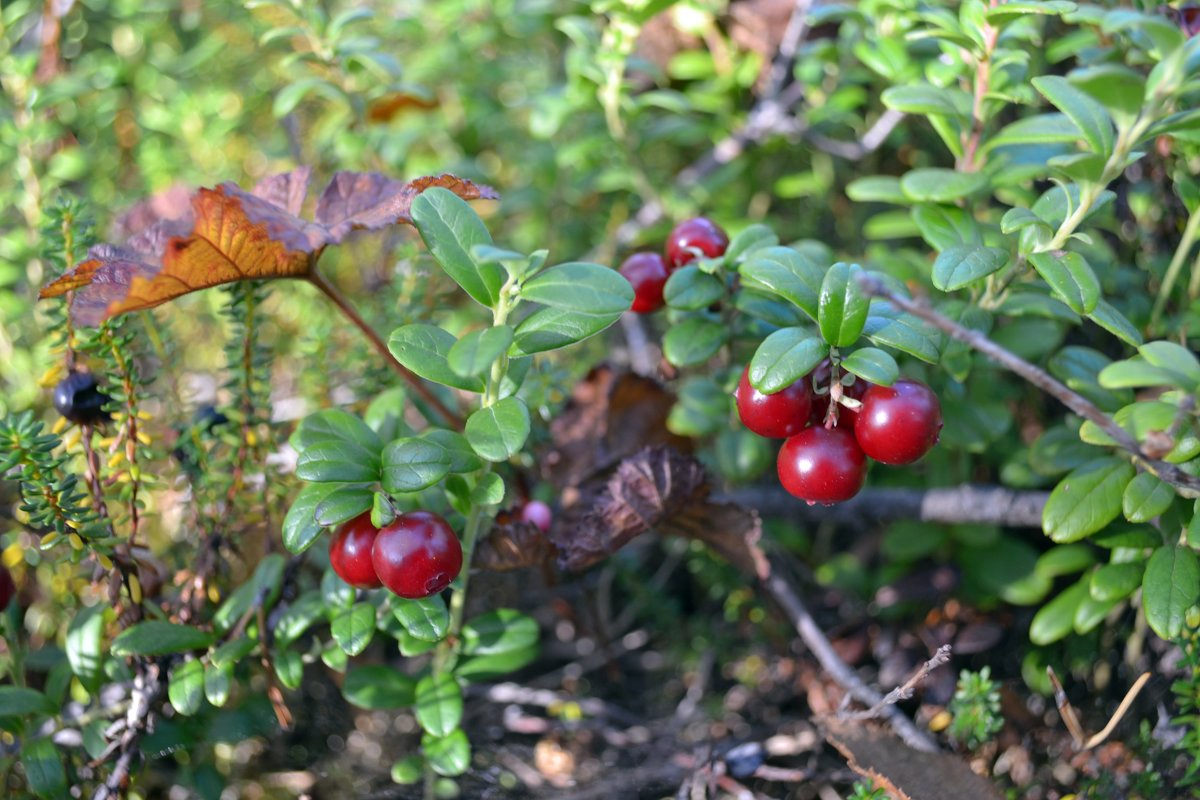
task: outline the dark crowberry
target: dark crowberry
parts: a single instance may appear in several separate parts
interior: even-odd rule
[[[53,405],[60,414],[70,421],[79,424],[93,424],[109,420],[111,415],[103,408],[111,399],[99,389],[97,380],[90,372],[74,371],[56,385],[53,391]]]

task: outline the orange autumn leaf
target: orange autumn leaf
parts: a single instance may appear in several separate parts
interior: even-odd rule
[[[438,107],[438,101],[433,97],[411,92],[393,92],[370,102],[367,109],[367,117],[371,122],[382,123],[390,121],[398,114],[406,110],[423,111],[428,111]]]
[[[427,187],[442,186],[469,200],[496,196],[491,189],[450,175],[422,178],[406,183],[374,174],[337,173],[318,201],[315,223],[300,218],[311,169],[304,167],[266,178],[248,192],[230,183],[192,193],[187,211],[171,208],[180,217],[149,223],[146,210],[156,208],[153,202],[138,205],[138,222],[123,227],[140,230],[122,246],[106,244],[92,248],[83,262],[42,289],[39,297],[48,298],[72,292],[71,315],[78,325],[95,325],[115,315],[154,307],[191,292],[241,280],[306,277],[325,246],[342,242],[351,231],[412,222],[410,212],[413,199]]]

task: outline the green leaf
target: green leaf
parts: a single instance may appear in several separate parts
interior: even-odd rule
[[[1125,517],[1131,522],[1147,522],[1157,517],[1169,508],[1175,496],[1174,488],[1150,473],[1139,473],[1125,488],[1122,507]]]
[[[1049,232],[1049,226],[1045,225],[1044,221],[1030,210],[1020,207],[1015,207],[1008,210],[1001,219],[1001,231],[1005,234],[1010,234],[1030,226],[1041,225]]]
[[[1101,602],[1108,602],[1120,600],[1130,596],[1141,585],[1145,566],[1143,561],[1104,564],[1092,573],[1089,584],[1090,597]]]
[[[111,647],[112,654],[117,657],[132,656],[158,656],[204,649],[210,646],[214,639],[213,635],[190,626],[160,621],[147,621],[135,625],[121,632],[114,640]]]
[[[1142,344],[1143,338],[1140,332],[1129,320],[1107,301],[1102,298],[1097,303],[1095,308],[1087,316],[1092,321],[1127,344],[1136,347]]]
[[[99,605],[82,608],[70,622],[65,643],[66,655],[72,670],[85,688],[94,693],[103,674],[102,670],[105,653],[102,648],[102,641],[104,629],[104,608]]]
[[[1038,91],[1074,122],[1094,152],[1106,156],[1112,154],[1114,142],[1113,122],[1107,110],[1088,95],[1075,87],[1064,77],[1050,75],[1033,78],[1031,82]]]
[[[603,314],[591,314],[553,308],[541,308],[528,316],[517,326],[510,355],[519,356],[551,351],[580,342],[606,329],[620,318],[621,313]]]
[[[462,679],[470,682],[495,680],[501,678],[534,662],[540,653],[537,643],[526,647],[494,654],[480,655],[463,655],[454,667],[454,673]]]
[[[1090,595],[1085,597],[1077,608],[1073,620],[1073,628],[1076,633],[1082,635],[1097,627],[1104,619],[1120,602],[1119,600],[1099,601]]]
[[[232,629],[247,611],[252,608],[261,591],[265,600],[264,605],[270,607],[279,596],[281,590],[285,559],[281,554],[273,553],[261,559],[251,580],[245,582],[229,595],[218,609],[213,619],[214,626],[220,634]]]
[[[810,258],[793,249],[785,247],[770,247],[756,252],[738,269],[744,286],[755,287],[779,296],[791,302],[813,320],[817,319],[819,296],[825,272]]]
[[[725,252],[725,259],[730,263],[734,263],[753,252],[770,247],[777,246],[779,241],[777,235],[766,225],[756,223],[747,226],[733,236]]]
[[[272,661],[276,675],[283,686],[288,689],[294,690],[299,688],[302,682],[304,665],[300,654],[291,650],[275,650],[272,655]]]
[[[421,744],[425,756],[431,768],[435,773],[448,777],[453,777],[464,774],[470,765],[470,743],[464,731],[458,728],[445,737],[437,737],[427,734],[422,737]]]
[[[449,614],[440,594],[416,600],[399,599],[393,609],[394,616],[408,633],[417,639],[427,642],[438,642],[444,638],[449,629]]]
[[[714,276],[703,272],[696,265],[688,265],[674,271],[668,279],[664,287],[664,297],[666,304],[672,308],[690,311],[701,310],[724,297],[725,289],[721,281]]]
[[[300,453],[312,445],[329,442],[342,442],[356,445],[368,453],[378,453],[383,445],[376,433],[360,418],[343,410],[334,408],[320,411],[310,415],[301,421],[291,439],[292,446]]]
[[[988,185],[988,177],[980,172],[959,172],[943,168],[922,168],[909,171],[901,179],[901,189],[911,201],[951,203],[986,189]]]
[[[20,751],[20,757],[29,790],[39,797],[57,800],[69,797],[67,779],[58,745],[49,737],[42,738],[30,738],[23,742]]]
[[[460,474],[474,472],[482,466],[482,462],[471,447],[465,436],[454,431],[442,429],[433,429],[423,433],[421,438],[426,441],[435,444],[443,449],[450,464],[450,472]]]
[[[218,708],[223,706],[228,702],[233,682],[233,669],[232,665],[217,666],[209,663],[204,672],[204,695],[210,704]]]
[[[1029,0],[1023,2],[1019,0],[1009,0],[989,8],[986,12],[987,22],[1003,26],[1022,16],[1033,14],[1048,15],[1061,15],[1073,11],[1077,8],[1077,3],[1066,0]]]
[[[283,521],[282,536],[285,547],[291,552],[297,554],[303,552],[315,542],[321,533],[321,527],[316,520],[316,509],[327,497],[339,488],[336,484],[311,484],[304,487],[296,496]]]
[[[1091,548],[1083,544],[1067,544],[1055,546],[1039,556],[1034,569],[1039,576],[1052,579],[1064,575],[1068,575],[1080,572],[1094,564],[1095,558]]]
[[[513,340],[514,332],[513,327],[502,325],[473,332],[464,336],[452,346],[447,355],[447,362],[452,371],[461,377],[470,378],[486,375],[496,360],[508,350]]]
[[[967,121],[971,118],[971,97],[962,90],[944,87],[936,87],[927,83],[909,85],[893,86],[883,92],[881,99],[888,108],[909,114],[928,115],[937,114]]]
[[[749,365],[749,379],[752,386],[765,394],[775,394],[811,372],[829,353],[829,345],[804,328],[785,328],[774,332],[760,343]]]
[[[1184,546],[1162,546],[1151,556],[1145,570],[1142,586],[1143,591],[1142,598],[1147,620],[1152,629],[1163,639],[1176,639],[1183,630],[1186,613],[1200,598],[1200,565],[1195,552]]]
[[[821,286],[818,308],[818,322],[822,337],[832,346],[848,346],[854,344],[863,331],[869,308],[869,300],[859,285],[857,280],[862,271],[861,267],[840,262],[830,267]]]
[[[324,441],[309,446],[300,452],[297,460],[296,475],[305,481],[349,483],[377,481],[379,476],[379,451],[368,451],[354,443],[343,441]]]
[[[531,423],[528,409],[523,401],[516,397],[508,397],[488,407],[479,409],[468,418],[465,428],[465,435],[472,448],[483,459],[493,462],[506,461],[522,449],[530,433]]]
[[[1082,255],[1072,252],[1061,251],[1057,253],[1043,252],[1030,254],[1029,261],[1055,292],[1075,313],[1084,314],[1092,312],[1096,307],[1100,298],[1100,284],[1092,270]]]
[[[897,350],[931,364],[937,364],[940,357],[940,334],[921,321],[899,311],[886,302],[875,300],[872,304],[863,330],[872,343]]]
[[[1180,376],[1183,381],[1180,387],[1192,390],[1200,386],[1200,360],[1189,350],[1174,342],[1162,340],[1148,343],[1139,347],[1139,353],[1149,363],[1157,367],[1168,370]]]
[[[956,207],[922,203],[911,209],[911,215],[926,242],[932,247],[940,251],[959,245],[982,245],[983,233],[979,224],[964,210]]]
[[[52,714],[57,711],[56,707],[45,695],[38,691],[30,688],[10,686],[0,686],[0,718],[38,714]]]
[[[906,205],[909,201],[901,189],[899,179],[892,176],[869,176],[850,181],[845,190],[848,197],[856,202],[883,202],[901,205]]]
[[[496,655],[521,650],[537,644],[539,639],[539,629],[534,619],[513,609],[501,608],[477,616],[465,625],[462,632],[463,650],[464,655]]]
[[[1089,542],[1098,546],[1111,549],[1120,548],[1134,550],[1157,547],[1162,541],[1161,535],[1154,528],[1145,525],[1135,526],[1129,526],[1113,525],[1089,538]]]
[[[358,666],[347,671],[342,686],[342,692],[348,702],[359,707],[369,709],[397,709],[409,706],[414,702],[416,695],[416,681],[409,676],[390,666],[380,664]]]
[[[521,298],[562,310],[599,315],[619,314],[628,311],[634,300],[634,291],[628,281],[617,271],[599,264],[575,262],[553,267],[528,280],[521,288]]]
[[[211,652],[210,661],[214,666],[226,666],[235,664],[250,654],[257,647],[258,642],[244,635],[224,643]]]
[[[434,187],[422,192],[412,203],[411,214],[413,221],[428,249],[445,272],[475,300],[486,307],[493,307],[497,302],[504,279],[502,267],[494,263],[478,265],[470,254],[476,245],[491,245],[493,241],[485,225],[468,203],[446,189]]]
[[[1174,371],[1151,364],[1139,355],[1131,358],[1108,365],[1097,375],[1101,385],[1109,389],[1126,388],[1135,388],[1155,386],[1177,386],[1187,382],[1185,378]]]
[[[1001,146],[1016,145],[1073,143],[1083,138],[1079,127],[1066,115],[1059,113],[1049,113],[1022,118],[1004,127],[988,140],[984,147],[985,152]]]
[[[275,623],[274,630],[275,640],[284,645],[289,644],[297,639],[319,619],[323,617],[325,612],[324,599],[319,591],[314,590],[306,592],[285,607]]]
[[[376,608],[369,602],[360,602],[337,612],[331,621],[330,630],[333,638],[347,655],[355,656],[363,652],[372,640],[376,627]]]
[[[199,712],[204,702],[204,666],[201,660],[192,659],[183,662],[171,670],[168,687],[168,698],[177,712],[185,716],[191,716]]]
[[[1037,645],[1047,645],[1066,637],[1074,629],[1074,621],[1077,610],[1088,596],[1088,585],[1086,579],[1073,584],[1041,608],[1035,615],[1032,621],[1029,634],[1030,640]]]
[[[953,291],[996,272],[1008,262],[1009,256],[1008,251],[1000,248],[977,245],[959,245],[945,250],[936,259],[933,266],[932,279],[934,286],[944,291]]]
[[[413,492],[422,490],[439,482],[451,471],[452,463],[447,451],[437,443],[421,438],[401,438],[388,444],[383,451],[381,483],[386,491],[393,492]]]
[[[842,360],[841,365],[847,371],[871,383],[886,386],[891,386],[899,376],[899,368],[892,356],[881,350],[869,347],[864,347],[856,350]]]
[[[1146,78],[1140,73],[1125,66],[1110,63],[1089,66],[1073,70],[1070,76],[1070,83],[1080,89],[1112,111],[1120,120],[1134,120],[1140,111],[1145,94]]]
[[[1077,541],[1103,528],[1120,514],[1123,491],[1134,475],[1134,467],[1122,458],[1105,458],[1091,462],[1069,473],[1052,491],[1043,512],[1043,527],[1048,536],[1056,542],[1070,542]]]
[[[425,766],[425,760],[420,754],[414,754],[406,757],[394,763],[391,769],[391,775],[393,782],[402,785],[412,785],[422,780]]]
[[[316,524],[323,526],[333,526],[349,520],[370,509],[373,495],[372,490],[361,486],[339,485],[319,502],[314,511]]]
[[[427,324],[410,324],[395,329],[389,338],[388,347],[393,356],[403,365],[419,376],[436,383],[467,391],[481,393],[484,389],[484,381],[478,377],[463,377],[452,369],[448,361],[449,353],[458,341],[452,334],[436,326]]]
[[[505,494],[505,486],[503,478],[499,475],[494,473],[488,473],[480,478],[479,483],[472,489],[471,496],[472,504],[482,506],[498,505],[503,501]]]
[[[697,366],[707,361],[717,353],[727,340],[729,333],[728,327],[719,322],[701,317],[691,317],[671,327],[663,338],[663,351],[668,362],[677,367]]]
[[[457,680],[453,675],[442,673],[424,677],[416,685],[415,713],[418,721],[424,730],[433,736],[441,738],[447,736],[457,729],[462,717],[463,709],[463,701],[462,692]]]

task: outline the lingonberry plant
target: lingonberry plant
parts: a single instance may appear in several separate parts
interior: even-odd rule
[[[814,707],[885,719],[915,750],[965,743],[1014,797],[1070,793],[1060,771],[1003,735],[996,689],[1052,693],[1047,665],[1059,668],[1064,728],[1051,753],[1119,736],[1174,789],[1195,780],[1200,511],[1200,304],[1200,25],[1194,3],[981,1],[483,3],[447,0],[400,15],[373,3],[261,0],[225,9],[197,3],[169,16],[118,5],[19,2],[4,10],[0,199],[26,222],[0,234],[0,470],[6,478],[0,558],[0,793],[47,798],[242,793],[238,766],[259,756],[229,743],[297,728],[284,749],[287,774],[324,777],[352,750],[344,731],[304,743],[292,713],[340,691],[394,779],[432,797],[579,781],[610,761],[582,741],[620,750],[625,780],[653,760],[685,787],[615,783],[612,793],[698,794],[710,783],[795,781],[798,770],[763,768],[764,750],[715,747],[707,765],[672,737],[704,714],[703,693],[734,682],[721,729],[763,732],[800,703],[778,704],[779,675],[799,675]],[[919,719],[950,719],[935,738],[861,683],[875,657],[883,675],[933,641],[953,641],[964,684],[932,687]],[[601,669],[653,687],[671,722],[614,729],[624,697],[591,704]],[[101,245],[71,193],[106,211],[138,188],[244,176],[256,186],[167,191],[133,207]],[[1175,680],[1172,715],[1138,743],[1119,716],[1155,720],[1156,703],[1122,702],[1107,687],[1143,686],[1142,669]],[[467,705],[494,701],[555,711],[505,714],[502,726],[543,735],[532,755],[482,752],[492,719]],[[789,652],[785,670],[754,666],[786,635],[746,582],[777,601],[826,674]],[[550,587],[479,592],[480,572],[535,567],[556,578]],[[777,558],[803,555],[828,607],[809,616]],[[639,546],[574,584],[553,573],[593,566],[651,527],[669,536],[658,559]],[[543,613],[556,637],[535,669],[554,691],[494,683],[538,661]],[[284,159],[311,161],[331,182],[306,209],[309,168],[269,176]],[[506,198],[449,174],[406,182],[395,175],[451,168],[503,187]],[[854,742],[829,728],[826,738],[860,768]],[[844,640],[833,648],[814,619],[836,617]],[[1139,794],[1119,763],[1109,793]],[[1094,694],[1080,720],[1069,709],[1085,685]],[[673,652],[698,676],[659,669]],[[752,724],[747,696],[770,705]],[[863,769],[890,783],[886,763]]]

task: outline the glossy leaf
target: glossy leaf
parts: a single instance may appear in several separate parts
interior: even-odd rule
[[[1106,156],[1113,152],[1114,136],[1112,119],[1104,107],[1085,93],[1075,87],[1063,77],[1050,75],[1033,78],[1032,83],[1037,90],[1073,121],[1094,152]]]
[[[422,434],[421,439],[442,448],[450,465],[450,471],[454,473],[466,473],[473,472],[482,466],[482,462],[472,449],[466,438],[457,432],[443,429],[432,429]]]
[[[880,349],[868,347],[864,347],[856,350],[845,357],[841,363],[842,368],[855,375],[874,384],[890,386],[899,378],[899,368],[893,357]]]
[[[933,265],[932,279],[934,286],[944,291],[953,291],[994,273],[1002,268],[1009,260],[1008,251],[1000,248],[977,245],[958,245],[945,250],[939,254]]]
[[[332,619],[330,629],[333,638],[347,655],[354,656],[363,652],[373,637],[376,627],[376,608],[371,604],[364,601],[338,611]]]
[[[502,608],[478,616],[471,620],[464,626],[462,634],[463,653],[467,655],[494,655],[521,650],[539,642],[539,630],[536,621],[530,617],[512,609]]]
[[[422,750],[432,770],[440,776],[454,777],[465,773],[470,764],[470,743],[464,731],[457,729],[444,737],[437,737],[427,734],[422,737],[421,742]]]
[[[399,599],[393,609],[393,614],[407,632],[418,640],[429,642],[438,642],[444,638],[449,628],[449,613],[440,595],[435,595],[430,597],[419,599]]]
[[[1055,292],[1074,312],[1086,315],[1095,309],[1100,298],[1100,287],[1099,282],[1091,268],[1079,253],[1061,251],[1057,253],[1034,253],[1029,256],[1029,261]]]
[[[29,790],[38,797],[53,800],[69,797],[67,779],[59,747],[50,737],[32,737],[22,743],[20,758]]]
[[[937,364],[940,357],[940,335],[932,328],[906,314],[902,314],[885,302],[873,301],[863,331],[874,344],[892,348],[932,364]]]
[[[1074,542],[1101,529],[1120,514],[1124,489],[1134,475],[1134,467],[1122,458],[1097,459],[1069,473],[1053,490],[1043,512],[1043,525],[1047,535],[1056,542]]]
[[[178,713],[187,716],[195,715],[201,708],[204,702],[204,663],[193,658],[179,664],[171,671],[168,687],[168,696],[171,704]]]
[[[805,328],[784,328],[771,334],[760,343],[749,365],[749,379],[752,386],[765,394],[772,394],[785,388],[812,371],[829,353],[829,345]]]
[[[943,203],[951,203],[984,190],[988,185],[988,176],[978,172],[958,172],[954,170],[942,168],[919,168],[906,173],[901,179],[901,189],[911,201]]]
[[[1140,473],[1126,486],[1123,496],[1122,510],[1126,518],[1131,522],[1147,522],[1157,517],[1169,508],[1175,496],[1174,488],[1150,473]]]
[[[623,276],[615,270],[593,263],[576,262],[555,266],[529,279],[521,288],[521,295],[524,299],[562,310],[598,315],[619,314],[629,309],[634,299],[633,288]]]
[[[213,643],[213,635],[194,627],[162,621],[147,621],[135,625],[121,632],[114,640],[111,647],[112,654],[117,657],[132,656],[158,656],[204,649]]]
[[[663,338],[663,352],[668,362],[677,367],[697,366],[704,363],[717,354],[728,338],[729,332],[728,327],[719,322],[701,317],[690,317],[682,322],[672,326]]]
[[[1142,560],[1132,562],[1112,563],[1103,565],[1092,573],[1089,583],[1090,597],[1101,602],[1108,602],[1120,600],[1130,596],[1141,585],[1145,566]]]
[[[494,462],[506,461],[521,450],[530,433],[531,423],[528,409],[523,401],[516,397],[508,397],[488,407],[479,409],[468,418],[465,428],[465,435],[475,452],[483,459]]]
[[[360,486],[345,486],[339,485],[319,502],[314,511],[316,523],[322,526],[334,526],[349,520],[370,509],[373,497],[373,490]]]
[[[423,438],[402,438],[389,443],[383,451],[381,481],[385,490],[392,492],[415,492],[433,485],[449,474],[453,465],[450,457],[445,448]]]
[[[218,708],[224,706],[228,701],[233,683],[233,669],[232,665],[217,666],[213,664],[209,664],[204,671],[203,688],[205,697],[209,703]]]
[[[1186,612],[1200,599],[1200,561],[1194,551],[1184,546],[1164,546],[1156,550],[1147,563],[1142,585],[1142,598],[1147,620],[1154,632],[1164,639],[1177,638],[1183,630]]]
[[[388,347],[393,356],[402,364],[414,373],[427,380],[454,388],[480,393],[484,390],[484,381],[479,377],[465,377],[455,372],[449,364],[448,357],[457,340],[452,334],[433,325],[425,324],[410,324],[395,329],[389,338]]]
[[[1032,621],[1029,633],[1030,641],[1038,645],[1047,645],[1066,637],[1074,629],[1074,621],[1077,610],[1088,596],[1088,583],[1085,579],[1073,584],[1039,609]]]
[[[758,288],[779,296],[791,302],[813,320],[817,319],[819,296],[825,273],[813,260],[794,249],[785,247],[773,247],[755,252],[740,268],[739,272],[744,285]]]
[[[452,346],[447,354],[447,362],[452,371],[463,378],[485,377],[495,361],[508,350],[513,340],[514,332],[510,326],[502,325],[477,331],[465,335]]]
[[[694,311],[704,309],[724,297],[725,289],[720,280],[714,276],[703,272],[697,266],[687,265],[674,271],[668,279],[664,287],[664,298],[668,306],[681,310]]]
[[[72,671],[89,691],[94,692],[103,675],[102,671],[105,654],[102,648],[102,643],[104,628],[104,608],[99,605],[80,609],[69,624],[65,644],[66,655]]]
[[[621,313],[593,314],[555,308],[541,308],[528,316],[517,325],[510,354],[514,356],[529,355],[556,350],[584,340],[606,329],[620,318]]]
[[[316,519],[316,509],[327,497],[340,487],[335,484],[311,484],[305,486],[296,497],[284,518],[282,529],[283,544],[291,552],[297,554],[304,552],[316,541],[322,530]]]
[[[869,301],[857,281],[862,268],[838,262],[831,267],[826,274],[820,290],[818,308],[818,322],[822,337],[832,346],[849,346],[855,342],[863,330],[868,312]]]
[[[504,270],[496,263],[477,263],[471,254],[475,245],[492,245],[492,239],[486,227],[469,204],[450,191],[435,188],[423,193],[412,202],[411,214],[413,222],[429,250],[443,270],[476,301],[487,307],[496,305],[504,278]]]
[[[31,688],[7,685],[0,687],[0,718],[38,714],[52,714],[56,712],[56,707],[43,693]]]
[[[361,708],[374,709],[398,709],[412,705],[416,695],[416,681],[411,677],[390,666],[376,664],[357,666],[347,671],[342,686],[342,693],[350,703]]]
[[[417,720],[425,731],[431,735],[439,738],[447,736],[457,729],[462,717],[463,709],[463,701],[462,692],[457,680],[453,675],[443,673],[427,676],[418,681],[416,688],[415,709]]]

